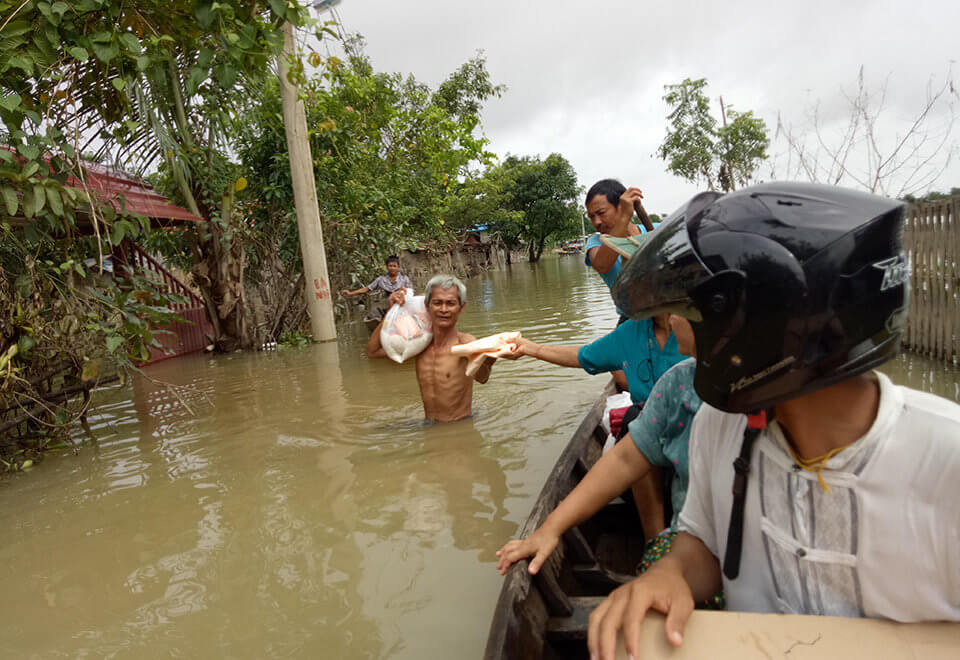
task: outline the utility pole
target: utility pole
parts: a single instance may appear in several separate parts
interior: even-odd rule
[[[306,285],[305,289],[314,340],[320,342],[336,340],[336,333],[331,292],[317,198],[312,158],[303,103],[298,97],[298,86],[288,80],[288,60],[296,59],[296,43],[293,25],[287,20],[284,25],[284,53],[279,59],[279,73],[285,130],[287,139],[295,205]]]

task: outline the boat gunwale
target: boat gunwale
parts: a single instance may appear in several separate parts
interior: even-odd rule
[[[617,391],[612,379],[605,387],[601,395],[592,405],[556,461],[516,538],[524,538],[535,531],[562,500],[573,490],[580,479],[575,474],[576,467],[581,458],[586,458],[586,451],[590,442],[595,442],[595,431],[600,424],[608,396]],[[503,579],[503,583],[494,612],[484,655],[484,660],[505,660],[512,657],[507,646],[510,640],[511,624],[517,624],[517,613],[531,598],[531,586],[537,589],[534,579],[527,570],[529,560],[521,560],[512,565]],[[558,569],[566,553],[566,541],[562,536],[557,547],[542,567],[540,573]],[[593,465],[584,465],[588,469]]]

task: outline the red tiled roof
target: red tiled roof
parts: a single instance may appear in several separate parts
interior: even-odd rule
[[[85,162],[86,178],[87,187],[103,201],[111,203],[118,211],[125,207],[127,211],[152,219],[163,221],[180,221],[199,222],[204,219],[174,204],[158,193],[147,183],[117,169],[95,163]],[[83,188],[77,178],[72,175],[67,180],[66,185],[77,188]],[[0,148],[15,152],[12,147],[0,144]]]
[[[151,219],[180,221],[201,222],[202,218],[181,207],[177,206],[155,191],[149,184],[137,180],[118,170],[94,163],[85,163],[87,187],[103,201],[109,201],[118,210],[124,207],[129,211]],[[67,181],[67,185],[80,188],[80,182],[72,176]]]

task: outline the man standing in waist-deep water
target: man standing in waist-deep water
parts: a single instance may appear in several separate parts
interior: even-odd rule
[[[475,341],[475,337],[467,333],[459,332],[456,327],[457,321],[466,304],[466,287],[458,278],[448,275],[436,275],[428,282],[425,293],[427,310],[432,322],[433,336],[431,344],[416,357],[416,373],[427,420],[442,422],[453,421],[472,415],[473,382],[487,383],[495,358],[488,357],[473,376],[465,375],[469,356],[451,354],[450,349],[454,346]],[[371,334],[366,350],[367,356],[374,358],[387,357],[380,341],[381,323]],[[392,293],[389,299],[391,305],[404,303],[405,293],[400,290]]]

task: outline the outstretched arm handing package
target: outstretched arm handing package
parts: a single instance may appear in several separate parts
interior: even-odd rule
[[[514,355],[518,350],[518,343],[521,337],[521,332],[505,332],[486,337],[464,344],[453,346],[450,353],[471,356],[466,369],[466,375],[471,376],[477,372],[487,358],[498,358]]]

